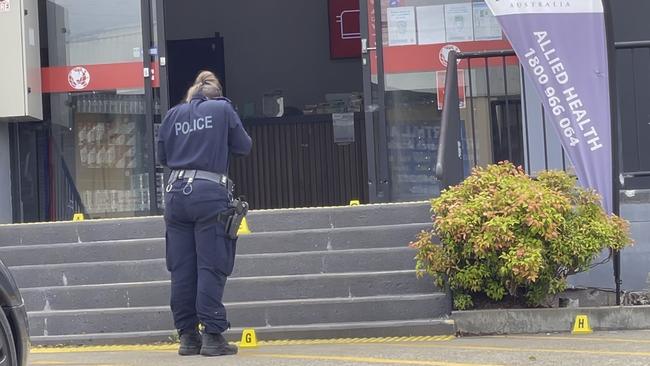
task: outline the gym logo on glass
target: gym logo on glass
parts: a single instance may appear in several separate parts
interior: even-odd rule
[[[8,0],[0,0],[0,12],[8,12],[11,10],[10,1]]]
[[[68,74],[68,82],[71,87],[76,90],[82,90],[88,87],[90,80],[90,73],[86,68],[78,66],[80,67],[73,67]]]

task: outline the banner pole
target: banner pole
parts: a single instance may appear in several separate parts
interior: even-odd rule
[[[608,63],[609,87],[611,122],[611,139],[613,192],[612,197],[612,213],[620,217],[620,182],[619,151],[618,147],[619,143],[618,124],[618,114],[617,110],[618,106],[616,76],[616,54],[613,23],[613,18],[611,4],[611,0],[602,0],[605,20]],[[616,294],[616,305],[621,305],[621,287],[622,283],[621,276],[621,259],[619,250],[614,250],[613,255],[613,266]]]

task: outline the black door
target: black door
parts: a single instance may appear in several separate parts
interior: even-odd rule
[[[224,94],[226,91],[226,82],[224,48],[224,40],[218,33],[212,38],[208,38],[167,41],[167,72],[169,86],[170,104],[172,106],[181,102],[184,98],[186,92],[193,82],[197,74],[201,71],[205,70],[214,72],[220,80],[224,89]]]

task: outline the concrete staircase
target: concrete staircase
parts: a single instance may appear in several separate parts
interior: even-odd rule
[[[414,269],[414,251],[406,246],[417,232],[431,226],[427,203],[410,203],[351,207],[261,211],[252,212],[248,220],[253,234],[240,237],[235,272],[228,282],[224,299],[233,328],[228,337],[236,339],[244,327],[256,327],[260,339],[352,337],[454,334],[453,324],[445,318],[450,311],[450,299],[427,279],[416,280]],[[29,313],[31,340],[37,344],[82,344],[127,343],[169,340],[174,332],[169,307],[169,276],[164,263],[164,223],[161,217],[62,223],[0,226],[0,258],[9,266],[22,292]]]

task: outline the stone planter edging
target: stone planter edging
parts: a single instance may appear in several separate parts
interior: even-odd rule
[[[562,332],[570,332],[577,315],[588,315],[591,327],[594,331],[603,330],[629,330],[650,329],[650,306],[615,306],[613,307],[559,308],[537,309],[513,309],[491,310],[456,311],[451,314],[455,324],[457,334],[464,335],[526,334]]]

